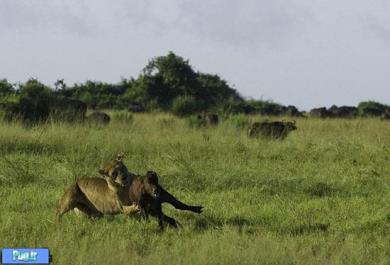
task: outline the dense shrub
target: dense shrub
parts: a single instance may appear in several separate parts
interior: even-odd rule
[[[187,118],[187,123],[189,127],[194,128],[198,128],[206,126],[206,121],[204,119],[200,119],[198,115],[193,115]]]
[[[22,118],[20,109],[19,104],[15,103],[6,103],[8,104],[4,104],[2,108],[3,108],[3,119],[8,122],[16,121]]]
[[[221,108],[221,112],[225,113],[226,114],[241,114],[239,113],[246,114],[256,113],[256,108],[244,101],[240,101],[232,99],[229,100],[224,102],[223,101]]]
[[[6,80],[8,79],[0,79],[0,96],[1,96],[13,93],[15,92],[14,89],[13,85]]]
[[[115,111],[112,116],[113,116],[113,119],[117,121],[124,122],[128,123],[133,121],[134,118],[133,117],[132,113],[131,113],[127,111]]]
[[[390,106],[386,105],[373,101],[365,101],[359,103],[358,108],[359,115],[365,117],[374,117],[372,116],[378,117],[387,112],[390,112]]]
[[[21,98],[19,107],[24,120],[33,122],[46,120],[49,114],[47,100],[51,95],[55,98],[70,98],[82,101],[91,109],[127,109],[134,112],[155,111],[170,111],[179,116],[187,116],[203,111],[230,114],[239,114],[284,115],[299,116],[299,110],[293,106],[285,106],[270,101],[258,100],[246,100],[225,80],[218,75],[199,72],[194,70],[188,60],[169,51],[168,55],[152,58],[143,69],[140,75],[136,78],[123,79],[117,83],[110,83],[88,80],[83,83],[78,83],[71,86],[67,85],[63,79],[57,80],[54,84],[55,89],[50,89],[35,79],[28,80],[25,84],[20,85]],[[18,91],[4,79],[0,81],[0,96],[8,95],[18,96]],[[55,107],[57,102],[50,104]],[[69,116],[64,119],[69,121]]]
[[[249,127],[251,123],[249,117],[243,114],[239,114],[237,115],[229,115],[226,120],[226,122],[228,125],[238,129],[245,129]]]
[[[173,102],[172,107],[172,111],[175,115],[182,116],[188,116],[194,114],[200,110],[200,106],[192,96],[181,96],[176,98]]]
[[[18,105],[12,107],[13,114],[18,113],[22,119],[26,123],[33,123],[42,122],[46,121],[49,116],[50,110],[50,103],[52,99],[52,93],[50,89],[35,79],[30,79],[24,84],[20,86],[20,93],[21,93]]]
[[[85,117],[87,109],[87,105],[83,102],[79,100],[67,98],[59,97],[61,98],[54,98],[50,105],[50,114],[52,119],[58,121],[64,121],[69,122],[82,121]]]

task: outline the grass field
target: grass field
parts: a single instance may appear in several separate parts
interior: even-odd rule
[[[247,139],[245,129],[247,117],[237,116],[226,119],[216,128],[197,129],[189,127],[186,121],[164,114],[142,114],[126,120],[126,115],[113,115],[114,119],[108,127],[92,129],[84,125],[50,124],[33,128],[25,128],[17,124],[0,123],[0,247],[50,247],[55,264],[273,264],[390,264],[390,123],[374,119],[332,120],[297,119],[298,130],[293,132],[283,141],[272,141],[261,139]],[[178,220],[183,227],[179,230],[167,229],[160,233],[156,221],[145,222],[136,217],[109,216],[96,220],[76,216],[73,212],[66,214],[60,224],[55,220],[55,207],[65,188],[80,176],[96,176],[101,165],[113,158],[119,151],[126,154],[125,162],[130,171],[142,174],[151,169],[159,173],[161,184],[173,194],[186,203],[205,206],[204,213],[200,215],[179,211],[168,205],[164,206],[164,212]]]

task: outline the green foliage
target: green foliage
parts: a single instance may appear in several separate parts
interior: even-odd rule
[[[188,61],[170,51],[166,56],[161,56],[151,59],[145,67],[140,75],[135,79],[123,79],[117,84],[111,84],[100,82],[90,81],[72,86],[67,86],[63,80],[58,80],[55,84],[56,89],[55,95],[69,97],[79,99],[86,103],[90,109],[130,109],[134,106],[140,104],[148,110],[158,110],[171,111],[180,115],[187,115],[200,109],[205,110],[214,109],[220,104],[228,100],[231,102],[242,100],[237,91],[229,86],[226,81],[222,79],[217,75],[206,74],[194,71]],[[196,104],[196,110],[189,110],[195,108]]]
[[[133,122],[134,118],[133,119],[133,114],[127,111],[114,111],[112,115],[113,120],[121,122],[129,123]]]
[[[129,102],[133,101],[135,95],[133,95],[134,89],[134,79],[126,80],[128,79],[122,79],[120,83],[116,84],[111,84],[102,82],[94,81],[89,80],[84,83],[76,84],[72,87],[67,86],[62,80],[57,81],[55,85],[57,89],[56,88],[55,94],[58,96],[62,96],[67,97],[76,98],[81,100],[87,104],[89,108],[96,109],[126,109]]]
[[[206,74],[202,73],[198,73],[197,78],[199,84],[199,88],[194,93],[199,100],[205,104],[206,108],[214,107],[223,102],[228,101],[233,104],[234,103],[240,103],[243,101],[237,91],[229,86],[226,81],[222,79],[217,75]]]
[[[198,106],[202,106],[203,110],[207,110],[228,99],[241,100],[239,94],[217,75],[206,74],[194,71],[188,61],[171,52],[166,56],[162,56],[152,59],[144,69],[142,75],[138,78],[136,82],[140,88],[144,91],[144,101],[155,100],[162,109],[167,109],[171,108],[173,102],[178,98],[185,98],[190,97]],[[182,115],[179,111],[173,110],[173,112]],[[178,102],[183,102],[183,99],[178,99]],[[175,104],[176,108],[178,103]]]
[[[8,103],[3,106],[2,120],[9,122],[14,121],[22,120],[23,117],[21,112],[19,104],[15,103]]]
[[[84,120],[87,110],[87,105],[83,102],[79,100],[62,97],[57,96],[52,99],[50,103],[50,117],[51,121],[62,122],[80,122]]]
[[[195,99],[194,97],[190,96],[179,96],[181,97],[176,97],[172,104],[172,111],[175,115],[180,116],[182,117],[191,115],[196,113],[200,111],[202,107],[199,104]]]
[[[50,103],[52,99],[52,91],[42,83],[35,79],[30,79],[25,83],[20,86],[20,97],[19,102],[17,106],[20,116],[24,122],[29,123],[33,123],[46,121],[49,116],[50,110]]]
[[[13,85],[6,80],[8,79],[0,79],[0,96],[4,96],[15,92]]]
[[[180,116],[193,114],[199,111],[218,112],[229,114],[236,114],[240,113],[270,115],[294,115],[298,110],[268,101],[247,101],[242,98],[237,91],[218,75],[199,72],[195,71],[188,60],[171,52],[166,55],[153,58],[149,61],[137,78],[122,79],[119,83],[112,84],[104,82],[88,80],[84,83],[75,84],[71,86],[66,84],[62,78],[54,82],[53,96],[59,98],[70,98],[80,100],[87,104],[89,109],[104,109],[131,110],[135,112],[150,111],[162,111],[173,112]],[[2,92],[8,93],[12,87],[6,80],[0,80],[0,97]],[[32,85],[38,87],[43,84],[28,84],[34,80],[30,80],[20,87]]]
[[[198,116],[199,115],[193,115],[186,118],[187,125],[191,128],[200,128],[206,126],[206,121]]]
[[[260,100],[250,100],[248,103],[255,109],[256,113],[258,113],[262,115],[280,115],[284,114],[284,110],[285,110],[283,105],[267,100],[268,101]]]
[[[373,101],[363,101],[365,102],[360,102],[358,105],[358,109],[359,115],[365,117],[376,116],[380,116],[385,113],[390,113],[390,106],[386,105]]]
[[[256,109],[254,107],[242,100],[236,100],[232,98],[229,98],[229,99],[219,104],[219,108],[221,109],[223,113],[228,114],[240,114],[240,113],[244,114],[248,114],[255,113],[256,111]]]
[[[182,57],[175,55],[172,51],[166,56],[162,56],[152,59],[143,70],[143,74],[140,78],[145,94],[146,99],[155,99],[159,103],[160,107],[168,108],[175,97],[186,95],[192,95],[198,86],[196,78],[196,74],[193,70],[188,61],[184,60]]]
[[[249,117],[247,115],[241,114],[237,114],[239,115],[230,115],[227,117],[226,118],[224,123],[226,123],[229,127],[233,127],[239,129],[246,129],[250,126],[251,122]]]

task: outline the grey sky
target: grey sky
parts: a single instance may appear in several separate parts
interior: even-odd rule
[[[218,74],[229,82],[245,97],[269,99],[285,104],[292,104],[306,110],[315,106],[346,105],[356,105],[359,101],[371,99],[390,104],[390,0],[369,1],[365,0],[244,0],[240,1],[226,0],[195,1],[191,0],[140,0],[136,1],[80,0],[0,0],[0,78],[6,78],[13,82],[25,81],[32,76],[51,86],[57,78],[64,78],[67,83],[82,82],[88,79],[117,83],[121,77],[136,77],[148,60],[155,56],[164,55],[171,50],[177,54],[189,59],[194,68],[199,71]]]

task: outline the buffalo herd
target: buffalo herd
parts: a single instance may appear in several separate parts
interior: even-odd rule
[[[349,106],[342,106],[338,107],[334,105],[329,108],[328,109],[324,107],[318,108],[314,108],[310,111],[310,115],[311,117],[322,118],[350,118],[357,117],[358,115],[358,109],[357,107]]]
[[[367,117],[379,117],[383,120],[388,120],[390,117],[390,107],[380,104],[374,104],[376,103],[370,105],[368,104],[361,106],[357,107],[351,106],[339,106],[333,105],[329,108],[324,107],[318,108],[314,108],[309,112],[309,116],[316,118],[344,118]]]
[[[4,118],[9,121],[19,119],[26,123],[31,122],[40,122],[49,119],[56,121],[75,122],[83,122],[91,126],[105,126],[109,124],[111,119],[108,114],[101,111],[95,111],[87,116],[87,104],[79,100],[64,97],[56,99],[50,103],[48,108],[33,112],[21,104],[1,104],[0,106],[4,111]],[[282,111],[286,116],[295,117],[334,118],[374,117],[380,117],[381,120],[390,120],[390,109],[382,109],[376,106],[367,105],[365,108],[350,106],[339,106],[333,105],[329,108],[323,107],[311,109],[308,113],[301,112],[294,106],[283,107]],[[253,138],[259,136],[277,139],[283,139],[292,131],[297,129],[295,122],[275,121],[264,121],[262,122],[256,122],[250,125],[247,132],[249,137]],[[194,117],[198,127],[202,127],[217,126],[220,121],[219,114],[203,112]],[[127,108],[133,112],[142,112],[146,110],[143,105],[137,102],[132,102]],[[281,115],[279,112],[275,113],[270,110],[258,114],[263,115],[271,115],[277,116]]]
[[[15,120],[20,120],[25,124],[32,124],[38,122],[44,122],[51,118],[52,121],[71,122],[84,122],[89,125],[97,125],[104,126],[109,124],[111,119],[109,115],[100,111],[95,111],[88,115],[87,114],[87,104],[79,100],[65,97],[63,98],[58,98],[54,100],[45,108],[37,108],[32,111],[29,105],[17,104],[13,103],[3,104],[0,107],[4,112],[4,119],[9,122]]]

